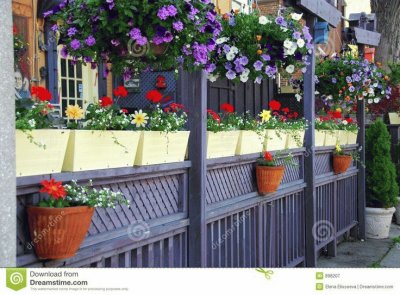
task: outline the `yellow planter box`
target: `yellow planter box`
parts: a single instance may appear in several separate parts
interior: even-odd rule
[[[352,133],[354,132],[347,131],[348,140],[348,144],[350,145],[352,144],[356,144],[357,142],[358,132],[356,133]]]
[[[347,145],[348,143],[348,132],[343,130],[338,130],[337,133],[337,144],[343,145]]]
[[[26,176],[56,173],[60,173],[61,171],[67,146],[70,130],[45,129],[37,130],[23,132],[19,130],[16,130],[16,176]],[[34,144],[27,137],[28,133],[32,135],[35,142],[45,145],[45,149]]]
[[[266,133],[264,143],[264,151],[269,151],[284,150],[286,147],[288,134],[284,132],[278,132],[272,129],[268,129],[270,130],[266,130]]]
[[[396,124],[394,125],[400,124],[400,115],[397,113],[394,112],[392,113],[387,114],[389,115],[389,118],[390,124]]]
[[[337,131],[324,131],[326,134],[325,139],[324,146],[335,146],[337,143],[338,138],[338,134]]]
[[[215,132],[207,131],[207,157],[208,159],[224,157],[234,156],[236,151],[237,144],[239,139],[240,131],[229,131]]]
[[[102,131],[80,130],[72,130],[69,141],[66,155],[63,167],[63,171],[74,172],[78,171],[125,167],[129,167],[133,166],[139,140],[140,136],[140,132],[130,131]]]
[[[315,145],[316,147],[320,147],[324,146],[326,134],[326,132],[322,130],[323,131],[315,130]]]
[[[138,149],[135,161],[135,165],[142,166],[178,162],[184,162],[190,133],[189,131],[166,132],[152,131],[143,131],[141,135]]]
[[[305,131],[300,131],[300,130],[296,132],[296,135],[295,135],[291,133],[288,134],[287,139],[286,149],[294,149],[299,148],[304,146],[304,139]]]
[[[238,143],[237,145],[235,154],[237,155],[241,155],[257,153],[261,153],[263,149],[263,144],[265,136],[265,131],[261,131],[258,133],[254,131],[241,130],[240,133]]]

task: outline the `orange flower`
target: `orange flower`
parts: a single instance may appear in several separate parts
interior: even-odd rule
[[[61,199],[65,198],[66,194],[66,192],[63,186],[62,187],[62,182],[57,182],[52,178],[51,177],[50,181],[46,180],[44,180],[41,182],[42,188],[40,191],[40,192],[44,192],[49,194],[52,198],[57,199]]]
[[[237,9],[234,11],[235,15],[238,15],[240,11],[241,10]]]
[[[345,99],[346,101],[350,101],[351,100],[350,96],[346,96]]]
[[[258,55],[260,55],[264,52],[260,49],[258,49],[257,52]]]
[[[259,41],[263,38],[262,37],[261,35],[257,35],[256,37],[257,41]]]

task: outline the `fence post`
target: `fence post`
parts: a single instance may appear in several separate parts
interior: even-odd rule
[[[14,63],[12,31],[12,8],[11,1],[0,1],[0,10],[2,13],[0,20],[0,54],[0,60],[1,64],[0,71],[0,93],[2,94],[3,100],[0,106],[0,171],[1,178],[0,183],[0,198],[3,204],[0,209],[0,225],[1,231],[0,250],[0,267],[11,267],[16,265],[16,194],[15,161],[15,108],[14,69],[13,67]]]
[[[189,245],[188,254],[188,267],[206,267],[206,209],[205,192],[207,167],[206,162],[207,134],[206,135],[207,107],[207,82],[205,73],[201,71],[197,71],[192,73],[185,72],[181,72],[180,79],[178,86],[179,91],[178,100],[186,106],[189,112],[188,123],[189,130],[191,131],[189,143],[189,155],[192,165],[189,171],[188,210],[189,220],[190,218],[188,245]]]
[[[313,229],[315,222],[315,198],[316,194],[315,179],[315,117],[315,83],[314,79],[315,73],[315,49],[308,59],[307,71],[304,75],[304,117],[309,122],[310,126],[306,132],[305,137],[305,146],[308,156],[304,158],[304,169],[305,173],[304,177],[307,185],[305,189],[305,265],[308,267],[315,267],[317,262],[315,238],[313,234]],[[307,19],[307,24],[310,28],[310,32],[313,33],[316,20],[316,16],[309,16]]]
[[[357,207],[358,223],[359,221],[358,228],[358,239],[365,239],[365,218],[366,196],[366,190],[365,186],[366,178],[366,173],[365,169],[362,165],[358,164],[359,171],[358,176],[358,182],[357,184],[358,188]],[[358,100],[357,107],[357,119],[360,129],[358,135],[358,140],[357,140],[359,147],[362,147],[360,154],[360,161],[365,164],[365,100]]]

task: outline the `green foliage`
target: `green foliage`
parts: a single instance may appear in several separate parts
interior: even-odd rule
[[[390,135],[385,124],[379,119],[367,129],[366,136],[366,167],[367,205],[371,207],[384,208],[394,207],[397,203],[397,198],[399,194],[399,187],[396,180],[396,173],[395,166],[392,162],[390,152],[391,142]]]
[[[183,109],[179,108],[174,108],[174,111],[166,111],[162,109],[158,104],[149,112],[149,117],[150,117],[148,125],[146,126],[145,130],[156,131],[169,132],[173,132],[185,130],[185,128],[187,121],[187,113]]]
[[[391,63],[387,66],[389,66],[391,73],[390,72],[390,77],[392,85],[399,85],[400,83],[400,63]]]
[[[52,124],[51,120],[48,114],[52,111],[52,106],[47,102],[35,101],[30,99],[28,100],[16,100],[16,129],[25,130],[43,129],[50,128]]]
[[[134,129],[134,125],[131,122],[131,117],[127,115],[117,107],[113,105],[108,107],[103,107],[96,103],[88,106],[86,112],[86,120],[84,129],[93,130],[130,130]]]

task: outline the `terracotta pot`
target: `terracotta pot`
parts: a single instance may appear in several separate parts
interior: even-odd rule
[[[333,158],[333,169],[335,174],[338,174],[346,172],[350,165],[352,161],[352,157],[348,155],[334,155]]]
[[[257,166],[256,169],[256,175],[257,181],[258,191],[260,195],[264,195],[270,193],[275,192],[278,188],[283,178],[285,167],[283,166],[272,167],[268,166]]]
[[[39,259],[59,259],[68,258],[74,256],[76,252],[79,248],[90,226],[94,208],[86,206],[78,206],[80,207],[58,208],[53,208],[31,207],[27,209],[30,233],[32,241],[31,242]]]

